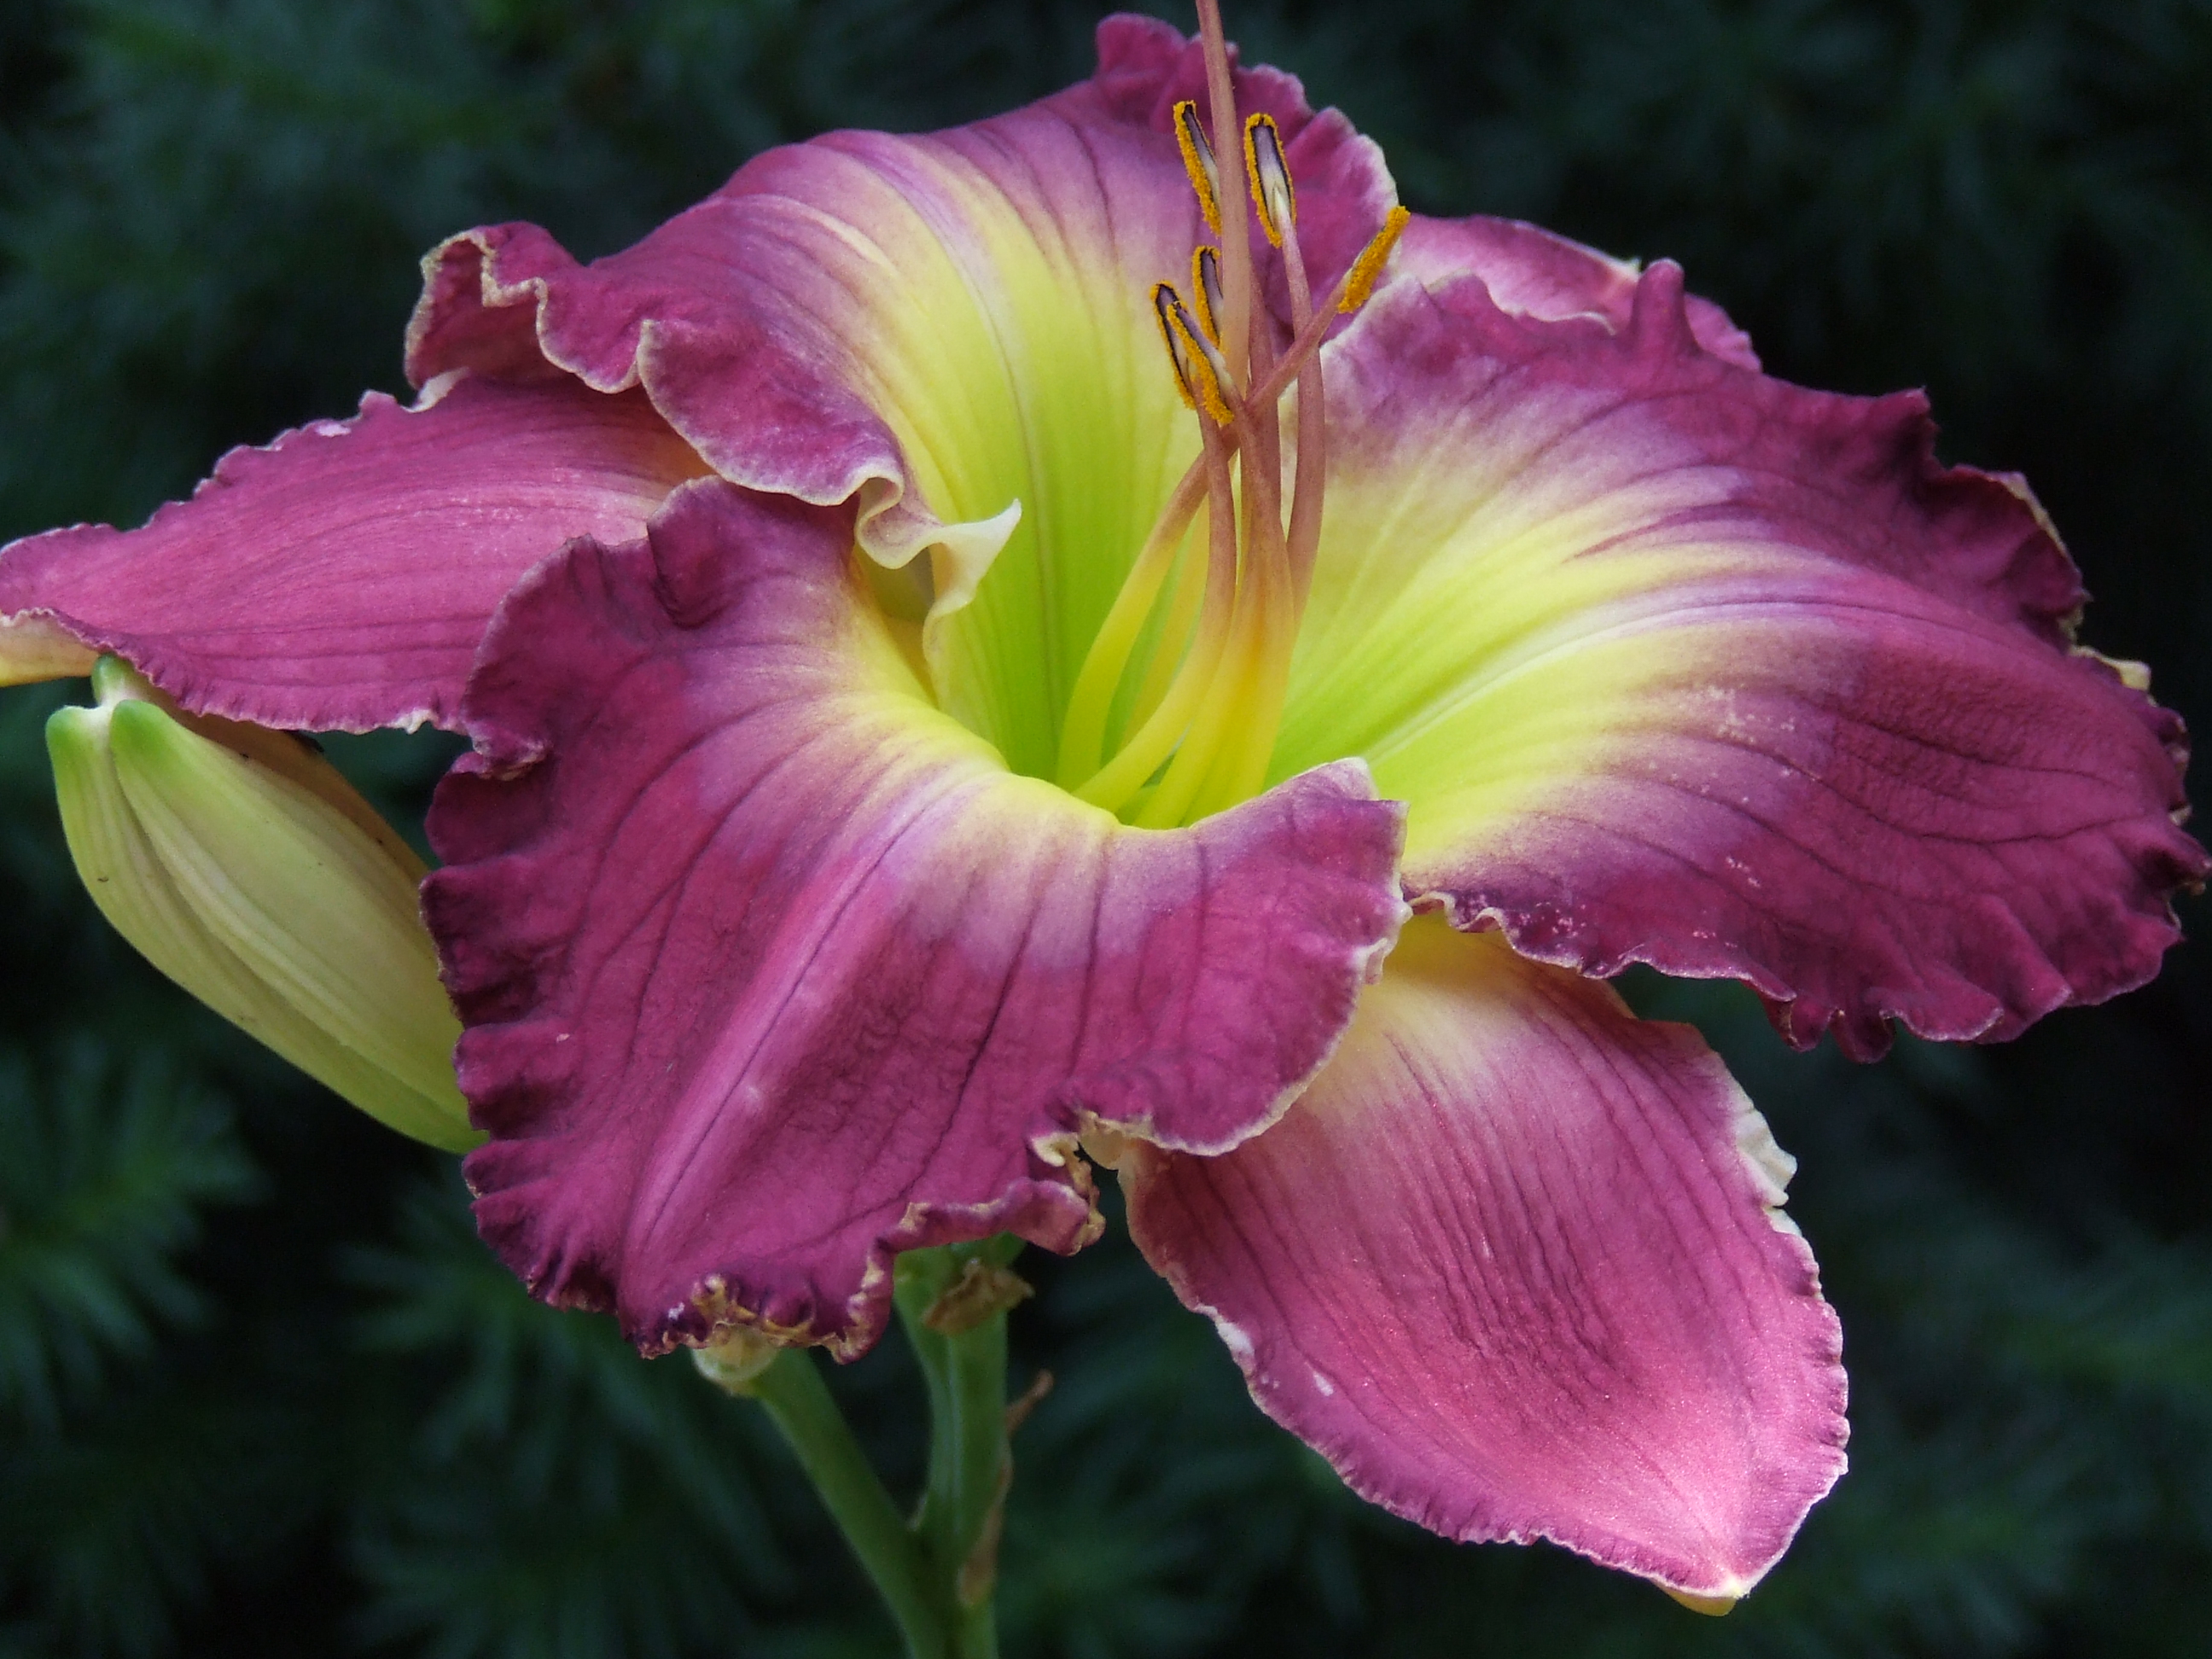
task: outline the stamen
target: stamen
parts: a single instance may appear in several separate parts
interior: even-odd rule
[[[1222,234],[1218,164],[1212,147],[1200,124],[1195,100],[1183,100],[1174,106],[1174,124],[1179,147],[1186,170],[1206,222],[1216,235]]]
[[[1261,790],[1279,732],[1297,623],[1285,572],[1278,560],[1260,577],[1265,591],[1257,599],[1258,624],[1249,638],[1235,675],[1224,674],[1224,708],[1237,708],[1244,719],[1232,733],[1224,730],[1228,740],[1213,757],[1195,797],[1183,810],[1190,817],[1204,817],[1250,798]]]
[[[1218,249],[1203,244],[1194,250],[1193,268],[1194,301],[1200,325],[1207,336],[1218,346],[1221,341],[1220,321],[1224,307]]]
[[[1227,641],[1182,741],[1155,791],[1131,820],[1142,827],[1170,827],[1257,793],[1253,781],[1264,773],[1279,723],[1282,684],[1296,629],[1285,561],[1277,459],[1268,453],[1273,447],[1248,419],[1240,419],[1244,550]]]
[[[1394,209],[1385,225],[1296,336],[1280,360],[1256,380],[1243,401],[1255,407],[1278,400],[1319,349],[1337,315],[1354,313],[1370,299],[1376,277],[1409,216],[1403,209]],[[1352,279],[1370,265],[1362,290],[1355,294],[1352,288]]]
[[[1245,403],[1240,407],[1238,469],[1247,477],[1244,489],[1246,556],[1267,556],[1267,549],[1280,550],[1279,501],[1282,470],[1281,422],[1279,403]],[[1249,332],[1249,379],[1263,379],[1273,365],[1274,353],[1271,321],[1256,309]],[[1264,536],[1255,516],[1263,493],[1273,515],[1267,520]]]
[[[1319,538],[1328,469],[1327,404],[1322,362],[1317,353],[1297,371],[1297,449],[1286,551],[1290,574],[1291,631],[1294,636],[1308,596]],[[1278,172],[1281,177],[1280,192],[1290,204],[1280,241],[1294,336],[1305,331],[1314,316],[1313,297],[1296,224],[1294,187],[1272,121],[1264,135],[1254,131],[1247,136],[1255,188]]]
[[[1366,303],[1411,215],[1402,205],[1391,208],[1382,228],[1359,256],[1346,276],[1336,309],[1342,314],[1352,314]]]
[[[1259,544],[1254,550],[1249,613],[1240,633],[1241,651],[1215,690],[1224,711],[1212,754],[1194,797],[1182,808],[1185,817],[1204,817],[1260,793],[1276,744],[1300,618],[1282,530],[1276,463],[1263,474],[1255,471],[1248,480],[1255,500],[1254,522]],[[1232,721],[1226,715],[1233,708],[1239,718]],[[1253,451],[1244,452],[1249,466]]]
[[[1191,643],[1206,583],[1207,562],[1201,550],[1193,550],[1181,559],[1173,592],[1152,649],[1133,692],[1125,731],[1140,728],[1159,706],[1175,678]]]
[[[1194,373],[1190,359],[1191,354],[1184,348],[1173,321],[1174,290],[1170,283],[1157,283],[1153,291],[1153,307],[1182,400],[1187,408],[1197,409]]]
[[[1206,489],[1206,465],[1202,457],[1188,469],[1161,514],[1091,645],[1074,684],[1064,723],[1059,760],[1060,786],[1072,790],[1098,769],[1109,711],[1133,648]]]
[[[1220,353],[1193,319],[1170,283],[1157,283],[1153,292],[1154,308],[1186,405],[1203,410],[1218,426],[1228,426],[1235,417],[1224,391],[1231,379]]]
[[[1274,723],[1264,708],[1264,691],[1255,696],[1255,689],[1265,679],[1269,642],[1264,618],[1273,607],[1268,590],[1279,585],[1279,574],[1270,562],[1255,561],[1251,578],[1238,592],[1226,646],[1216,654],[1203,689],[1203,697],[1156,789],[1132,821],[1141,828],[1169,828],[1183,822],[1203,799],[1211,806],[1224,790],[1208,790],[1223,763],[1237,772],[1248,733],[1241,732],[1224,757],[1222,745],[1233,720],[1257,718],[1267,726],[1267,745],[1272,750]]]
[[[1283,705],[1290,682],[1290,649],[1262,636],[1247,647],[1236,673],[1224,672],[1224,685],[1216,689],[1224,705],[1244,713],[1246,720],[1232,731],[1227,718],[1221,721],[1221,738],[1196,792],[1176,811],[1176,822],[1194,823],[1259,794],[1267,782],[1267,762],[1274,758],[1274,740],[1283,730]],[[1160,794],[1166,794],[1169,781],[1162,778]],[[1176,805],[1170,800],[1160,807],[1164,811]],[[1152,823],[1139,814],[1139,823]]]
[[[1249,116],[1243,137],[1249,190],[1265,233],[1273,246],[1281,248],[1296,220],[1295,191],[1276,122],[1264,112]]]
[[[1109,762],[1074,792],[1081,798],[1118,814],[1128,805],[1182,739],[1215,678],[1230,641],[1234,612],[1237,557],[1235,502],[1228,471],[1228,433],[1201,423],[1202,458],[1210,511],[1205,595],[1195,636],[1172,683],[1157,707]]]

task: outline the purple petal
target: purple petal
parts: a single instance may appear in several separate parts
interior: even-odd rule
[[[541,1297],[618,1312],[629,1336],[649,1351],[743,1322],[862,1351],[882,1326],[892,1251],[1006,1230],[1065,1250],[1095,1231],[1087,1182],[1067,1152],[1088,1116],[1182,1147],[1225,1147],[1273,1121],[1328,1053],[1401,915],[1394,869],[1401,817],[1352,763],[1320,769],[1188,832],[1134,831],[1040,781],[1008,774],[993,750],[932,707],[850,559],[852,515],[708,483],[680,491],[642,542],[612,550],[582,542],[524,581],[495,623],[464,711],[479,750],[441,786],[430,829],[446,866],[426,884],[424,905],[465,1026],[458,1068],[477,1121],[495,1137],[467,1165],[486,1239]]]
[[[1480,281],[1392,284],[1334,349],[1331,513],[1276,764],[1291,771],[1325,754],[1367,757],[1383,794],[1408,802],[1407,892],[1448,900],[1461,926],[1499,926],[1523,953],[1603,976],[1640,960],[1676,975],[1742,977],[1771,1000],[1784,1032],[1808,1047],[1831,1028],[1853,1054],[1881,1053],[1893,1018],[1933,1038],[2007,1037],[2055,1006],[2102,999],[2144,981],[2178,934],[2169,897],[2207,872],[2205,854],[2181,829],[2180,724],[2143,694],[2144,677],[2075,647],[2070,630],[2084,597],[2075,568],[2021,481],[1936,464],[1924,400],[1916,392],[1872,400],[1808,392],[1715,357],[1698,344],[1671,265],[1644,274],[1626,325],[1504,313]]]
[[[1580,315],[1599,317],[1616,330],[1629,325],[1639,276],[1638,267],[1528,222],[1478,216],[1448,221],[1414,216],[1403,234],[1394,264],[1395,272],[1436,289],[1462,275],[1479,277],[1500,310],[1550,320]],[[1690,295],[1684,301],[1692,336],[1705,351],[1751,370],[1761,367],[1748,337],[1717,304]]]
[[[1209,1158],[1137,1148],[1121,1165],[1133,1235],[1187,1304],[1214,1318],[1263,1410],[1322,1452],[1358,1493],[1455,1540],[1524,1540],[1537,1535],[1696,1596],[1738,1597],[1765,1571],[1844,1467],[1840,1334],[1806,1243],[1777,1212],[1790,1166],[1722,1066],[1689,1028],[1638,1022],[1607,988],[1417,917],[1328,1066],[1280,1123],[1225,1155]]]
[[[672,487],[704,469],[641,396],[604,397],[571,383],[518,387],[466,378],[416,410],[372,392],[353,421],[314,422],[262,447],[232,450],[190,501],[167,505],[134,532],[89,526],[50,532],[0,549],[0,617],[42,617],[88,647],[123,656],[187,708],[280,727],[358,730],[453,717],[471,659],[495,605],[525,570],[576,535],[632,538]]]

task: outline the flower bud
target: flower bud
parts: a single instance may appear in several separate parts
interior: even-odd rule
[[[438,978],[434,949],[420,918],[416,890],[425,866],[328,763],[298,738],[246,724],[181,713],[121,662],[108,657],[93,670],[98,706],[58,710],[46,726],[64,825],[79,872],[106,917],[157,968],[232,1022],[392,1128],[451,1151],[477,1144],[453,1075],[452,1053],[460,1029]]]
[[[702,1375],[731,1394],[750,1394],[752,1382],[783,1353],[787,1345],[752,1328],[726,1325],[717,1329],[710,1341],[690,1350],[694,1364]]]
[[[49,619],[33,615],[0,618],[0,686],[34,684],[57,678],[80,677],[88,672],[94,660],[94,653]]]
[[[1741,1598],[1738,1596],[1710,1596],[1695,1595],[1662,1585],[1662,1589],[1666,1595],[1680,1605],[1694,1612],[1712,1616],[1723,1616],[1731,1612]]]

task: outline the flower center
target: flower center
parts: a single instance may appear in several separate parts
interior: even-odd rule
[[[1177,141],[1205,221],[1222,243],[1194,250],[1189,306],[1171,283],[1157,284],[1152,301],[1170,366],[1185,403],[1198,414],[1202,452],[1170,495],[1092,644],[1074,685],[1062,731],[1058,776],[1062,787],[1138,825],[1164,828],[1195,821],[1257,793],[1263,786],[1284,708],[1291,662],[1319,539],[1327,461],[1327,419],[1320,347],[1333,318],[1363,306],[1408,216],[1395,208],[1374,240],[1316,307],[1297,236],[1295,188],[1275,121],[1262,112],[1239,122],[1217,0],[1199,0],[1212,132],[1192,100],[1175,108]],[[1257,297],[1246,199],[1282,266],[1291,303],[1291,342],[1281,353]],[[1285,522],[1281,402],[1295,385],[1295,457]],[[1225,199],[1218,158],[1232,149],[1244,161],[1247,191]],[[1203,550],[1182,545],[1202,507],[1206,510]],[[1116,708],[1126,711],[1109,744]]]

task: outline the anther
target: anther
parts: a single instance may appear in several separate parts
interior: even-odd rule
[[[1243,136],[1249,186],[1265,233],[1273,246],[1280,247],[1296,221],[1295,192],[1278,127],[1272,116],[1259,112],[1248,118]]]
[[[1336,309],[1342,314],[1352,314],[1366,303],[1411,215],[1401,205],[1391,209],[1381,230],[1360,254],[1346,277]]]
[[[1224,308],[1219,251],[1210,246],[1201,245],[1194,250],[1192,278],[1196,315],[1206,336],[1218,346],[1221,341],[1221,321]]]
[[[1153,290],[1153,307],[1185,404],[1201,410],[1218,425],[1227,427],[1234,418],[1222,391],[1228,372],[1212,341],[1202,332],[1170,283],[1159,283]]]
[[[1184,344],[1174,318],[1178,304],[1171,284],[1162,283],[1156,284],[1153,292],[1153,307],[1182,398],[1186,407],[1194,409],[1198,406],[1192,353]]]
[[[1194,100],[1184,100],[1174,106],[1174,122],[1178,144],[1188,174],[1206,222],[1217,237],[1223,233],[1218,166],[1212,146],[1204,131]]]

